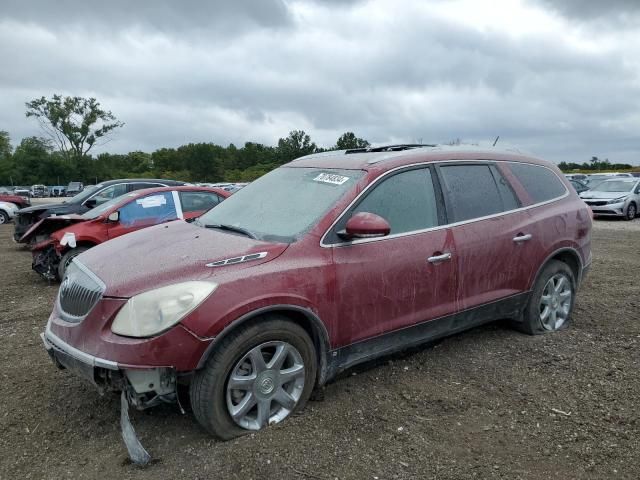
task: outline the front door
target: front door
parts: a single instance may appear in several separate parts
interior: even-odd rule
[[[119,209],[119,220],[111,224],[108,231],[109,238],[111,239],[136,230],[165,222],[174,220],[178,218],[178,214],[175,199],[172,191],[164,191],[151,194],[131,200],[130,202]]]
[[[340,344],[346,345],[455,312],[456,258],[451,231],[442,225],[439,196],[432,180],[433,171],[426,166],[390,174],[377,183],[351,210],[344,215],[334,228],[334,237],[328,237],[332,246],[336,277]],[[349,243],[339,240],[335,233],[341,230],[348,219],[356,212],[370,212],[385,218],[392,227],[388,237],[355,240]]]

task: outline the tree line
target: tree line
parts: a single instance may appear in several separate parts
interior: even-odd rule
[[[593,156],[588,162],[579,163],[571,162],[560,162],[558,166],[562,172],[570,172],[578,170],[583,171],[598,171],[621,170],[630,170],[634,168],[633,165],[622,163],[611,163],[608,159],[600,160],[597,156]]]
[[[336,149],[361,148],[370,145],[367,141],[357,137],[351,132],[346,132],[337,139],[336,145],[328,148],[318,147],[303,130],[293,130],[287,137],[279,139],[277,145],[273,146],[247,141],[241,148],[234,145],[222,146],[211,142],[203,143],[191,143],[175,148],[161,148],[151,152],[134,151],[124,154],[103,153],[92,155],[87,153],[69,155],[55,146],[50,139],[41,137],[23,138],[17,146],[13,149],[8,133],[0,130],[0,185],[30,185],[34,184],[65,185],[72,181],[81,181],[87,184],[113,179],[132,177],[173,179],[197,182],[236,182],[251,181],[280,165],[307,154]]]

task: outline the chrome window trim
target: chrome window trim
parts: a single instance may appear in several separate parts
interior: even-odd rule
[[[420,162],[401,166],[392,169],[386,172],[368,185],[349,204],[330,226],[321,237],[320,246],[323,248],[328,248],[341,247],[375,242],[407,236],[415,235],[445,229],[507,215],[556,202],[569,196],[570,192],[565,184],[555,171],[544,165],[534,163],[503,160],[480,159],[478,160],[451,160]],[[545,168],[552,172],[559,180],[565,190],[563,195],[538,203],[490,215],[428,228],[419,230],[388,235],[387,236],[368,239],[358,239],[351,241],[329,244],[325,243],[325,238],[342,218],[373,186],[378,184],[385,178],[391,174],[400,170],[415,167],[434,165],[436,166],[445,163],[468,164],[486,164],[509,163],[530,165]]]

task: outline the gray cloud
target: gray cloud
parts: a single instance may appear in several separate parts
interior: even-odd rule
[[[583,160],[595,155],[639,163],[636,131],[640,126],[640,90],[638,54],[640,39],[634,28],[573,26],[568,9],[560,18],[547,8],[532,27],[527,9],[519,19],[480,21],[478,12],[450,13],[448,2],[404,2],[401,10],[391,0],[311,2],[301,0],[246,2],[187,2],[153,2],[153,9],[136,2],[119,1],[90,8],[83,2],[43,3],[36,8],[33,2],[8,1],[0,7],[0,55],[10,67],[0,69],[0,130],[8,130],[14,139],[38,133],[36,123],[24,118],[24,101],[54,93],[95,96],[127,124],[104,149],[112,151],[147,150],[195,141],[233,142],[258,141],[273,145],[291,129],[303,128],[321,145],[331,145],[341,133],[349,129],[373,142],[404,141],[445,141],[458,137],[472,141],[489,141],[499,134],[503,140],[556,160]],[[529,3],[540,11],[540,3]]]

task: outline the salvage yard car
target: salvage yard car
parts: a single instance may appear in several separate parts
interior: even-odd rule
[[[23,238],[26,232],[35,224],[41,220],[52,215],[81,214],[112,199],[131,191],[147,188],[170,186],[185,185],[185,182],[158,179],[120,179],[105,182],[86,188],[68,200],[62,202],[34,206],[20,210],[15,220],[14,240],[19,243],[26,243],[27,240]],[[32,245],[46,239],[30,236],[28,242]]]
[[[29,196],[22,196],[16,195],[9,191],[5,189],[0,189],[0,201],[7,202],[15,204],[19,208],[25,208],[31,205]]]
[[[358,363],[498,319],[511,319],[517,328],[532,335],[555,332],[568,326],[578,288],[591,263],[591,212],[554,165],[516,152],[428,146],[400,145],[315,154],[298,159],[259,178],[192,223],[172,222],[133,233],[98,246],[75,258],[68,268],[42,338],[52,359],[103,389],[123,390],[122,397],[140,409],[177,400],[177,384],[189,385],[192,411],[205,430],[224,440],[281,422],[303,406],[313,390]]]
[[[12,219],[14,218],[18,210],[18,208],[15,204],[10,202],[0,201],[0,225],[8,223]]]
[[[627,220],[632,220],[638,215],[638,206],[640,206],[640,179],[633,177],[619,177],[612,179],[606,180],[600,183],[595,187],[580,194],[581,197],[592,210],[594,215],[611,216],[621,217]]]
[[[117,197],[81,215],[75,214],[54,216],[43,219],[32,227],[24,236],[26,242],[31,235],[40,238],[49,234],[48,238],[32,247],[33,259],[32,268],[46,279],[62,279],[68,265],[75,256],[99,244],[127,233],[161,223],[179,219],[192,220],[214,207],[231,194],[225,190],[201,187],[182,186],[178,187],[164,187],[140,190]]]

